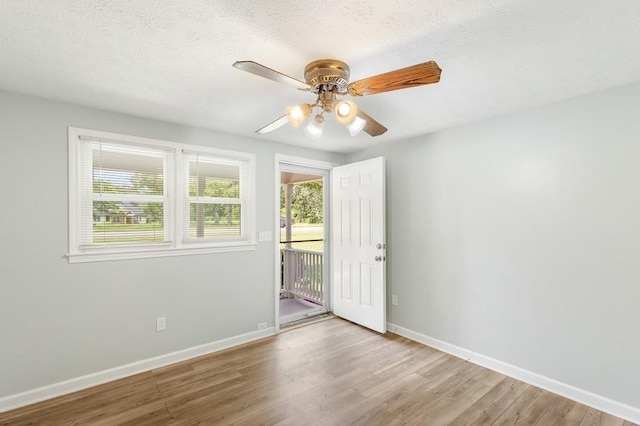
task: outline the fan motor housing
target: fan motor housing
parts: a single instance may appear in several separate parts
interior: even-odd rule
[[[349,81],[350,69],[348,65],[341,61],[333,59],[320,59],[310,63],[305,67],[304,74],[306,82],[312,87],[312,93],[319,93],[325,84],[336,88],[338,92],[345,92]]]

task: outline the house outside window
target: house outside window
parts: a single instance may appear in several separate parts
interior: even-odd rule
[[[252,154],[218,150],[204,147],[69,127],[70,236],[69,261],[76,262],[165,256],[255,249],[253,202],[253,188],[254,158]]]

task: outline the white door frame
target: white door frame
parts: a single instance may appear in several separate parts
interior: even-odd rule
[[[280,294],[280,261],[281,263],[280,254],[279,239],[280,231],[280,196],[281,174],[281,165],[298,167],[309,168],[309,174],[313,173],[314,168],[316,172],[319,170],[326,173],[324,185],[323,209],[324,229],[324,251],[323,284],[325,288],[325,303],[329,305],[331,300],[330,293],[331,284],[330,263],[330,244],[331,226],[330,222],[331,176],[331,170],[339,164],[329,162],[299,157],[280,154],[275,154],[275,182],[274,199],[275,203],[274,242],[275,253],[274,260],[274,286],[275,294],[274,303],[275,309],[274,328],[276,334],[280,332],[279,302]],[[326,306],[327,310],[331,310],[330,306]]]

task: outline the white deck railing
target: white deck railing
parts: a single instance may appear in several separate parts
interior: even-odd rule
[[[283,248],[281,251],[283,262],[282,292],[287,296],[296,296],[310,300],[322,305],[324,304],[323,285],[323,254],[318,252],[288,248]]]

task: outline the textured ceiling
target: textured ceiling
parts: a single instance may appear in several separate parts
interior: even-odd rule
[[[3,0],[0,4],[0,89],[231,133],[333,151],[350,152],[381,142],[393,141],[640,80],[640,2],[636,0],[492,0],[368,0],[362,1],[166,0]],[[286,105],[313,101],[315,96],[232,68],[235,60],[253,60],[301,80],[306,63],[325,57],[343,60],[351,66],[351,81],[433,59],[443,68],[442,79],[438,84],[358,98],[358,105],[390,130],[375,139],[363,133],[353,138],[330,117],[322,139],[311,139],[301,130],[285,126],[263,137],[253,132],[283,114]]]

